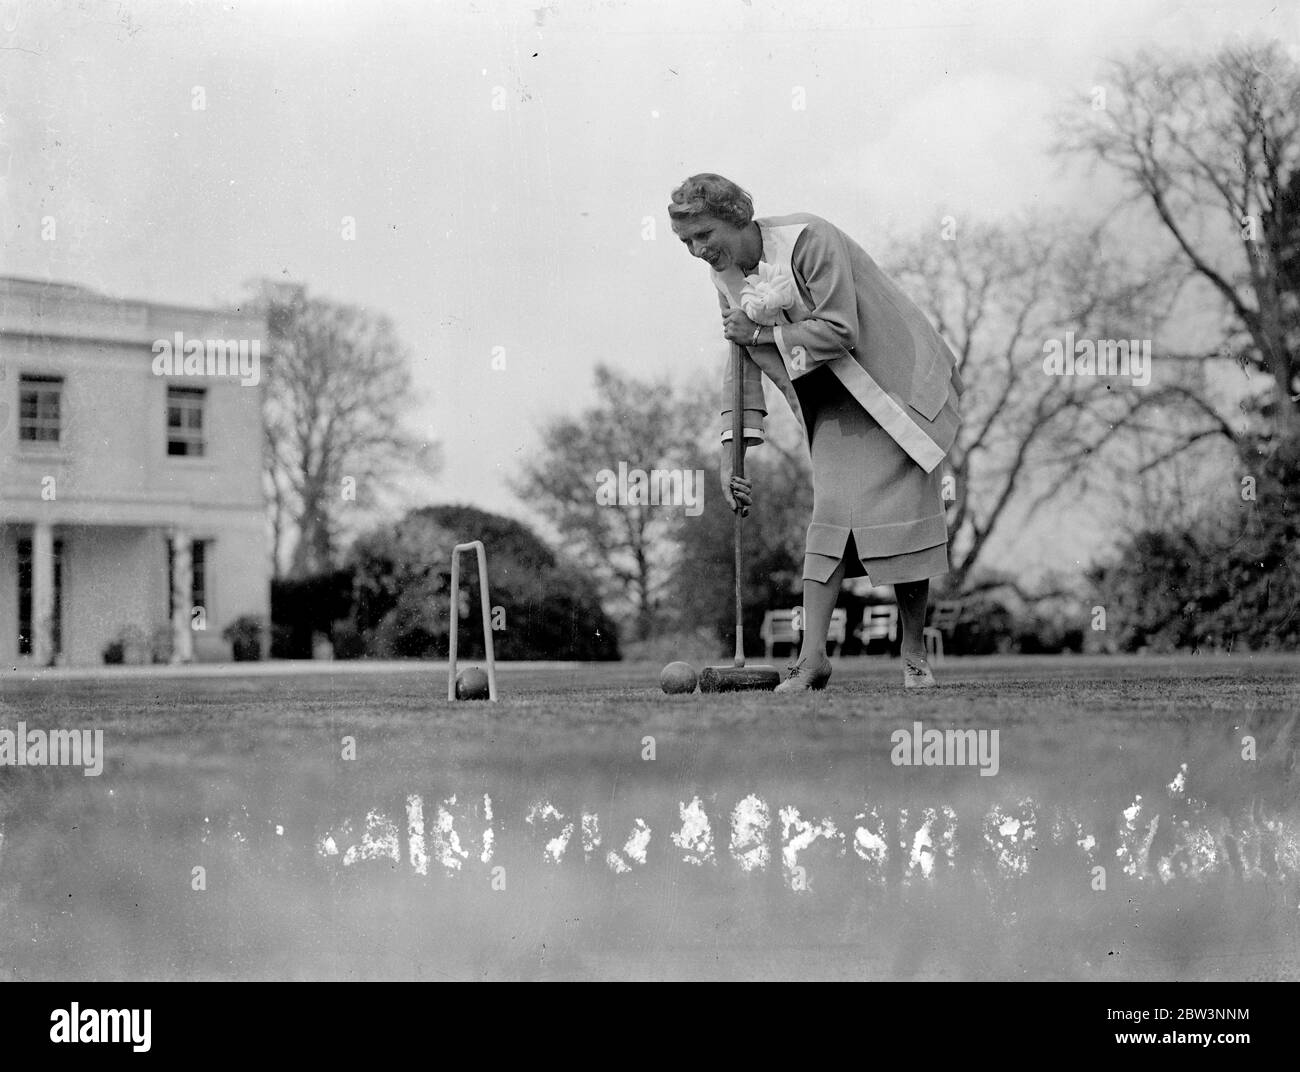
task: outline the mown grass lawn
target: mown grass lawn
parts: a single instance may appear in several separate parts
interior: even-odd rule
[[[949,660],[934,693],[904,694],[894,661],[841,662],[827,692],[797,701],[766,695],[664,697],[653,665],[501,670],[503,703],[446,703],[445,668],[419,665],[385,674],[343,672],[33,681],[12,673],[0,682],[0,727],[102,728],[107,760],[99,778],[72,769],[0,767],[0,978],[944,978],[1217,979],[1299,977],[1300,925],[1300,658],[1280,656]],[[921,727],[998,731],[998,771],[891,763],[893,732]]]

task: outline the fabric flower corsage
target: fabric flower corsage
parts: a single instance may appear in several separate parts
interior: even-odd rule
[[[743,312],[756,324],[771,326],[780,323],[780,313],[794,304],[797,294],[793,278],[778,265],[760,262],[755,273],[745,277],[746,281],[741,293],[740,302]]]

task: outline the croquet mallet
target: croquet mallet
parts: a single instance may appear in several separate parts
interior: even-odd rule
[[[735,631],[735,652],[732,666],[707,666],[702,669],[699,680],[700,692],[772,690],[780,683],[780,672],[771,665],[746,665],[743,642],[743,617],[741,532],[742,517],[747,511],[738,506],[734,511]],[[740,345],[732,342],[731,353],[733,378],[732,409],[732,430],[733,472],[735,476],[744,477],[744,355]]]

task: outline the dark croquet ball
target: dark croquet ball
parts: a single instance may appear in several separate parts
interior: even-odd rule
[[[660,684],[663,691],[668,694],[693,693],[697,687],[698,677],[696,670],[688,663],[681,661],[675,661],[664,667],[660,676]]]
[[[456,679],[456,697],[460,700],[485,700],[489,698],[489,681],[485,672],[477,667],[468,667],[458,673]]]

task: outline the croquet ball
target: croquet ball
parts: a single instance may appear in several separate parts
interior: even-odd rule
[[[483,670],[477,667],[468,667],[458,673],[456,679],[456,694],[458,700],[480,700],[489,698],[489,680]]]
[[[681,661],[675,661],[664,667],[660,675],[660,682],[662,690],[667,694],[690,693],[695,691],[698,680],[696,670],[688,663]]]

